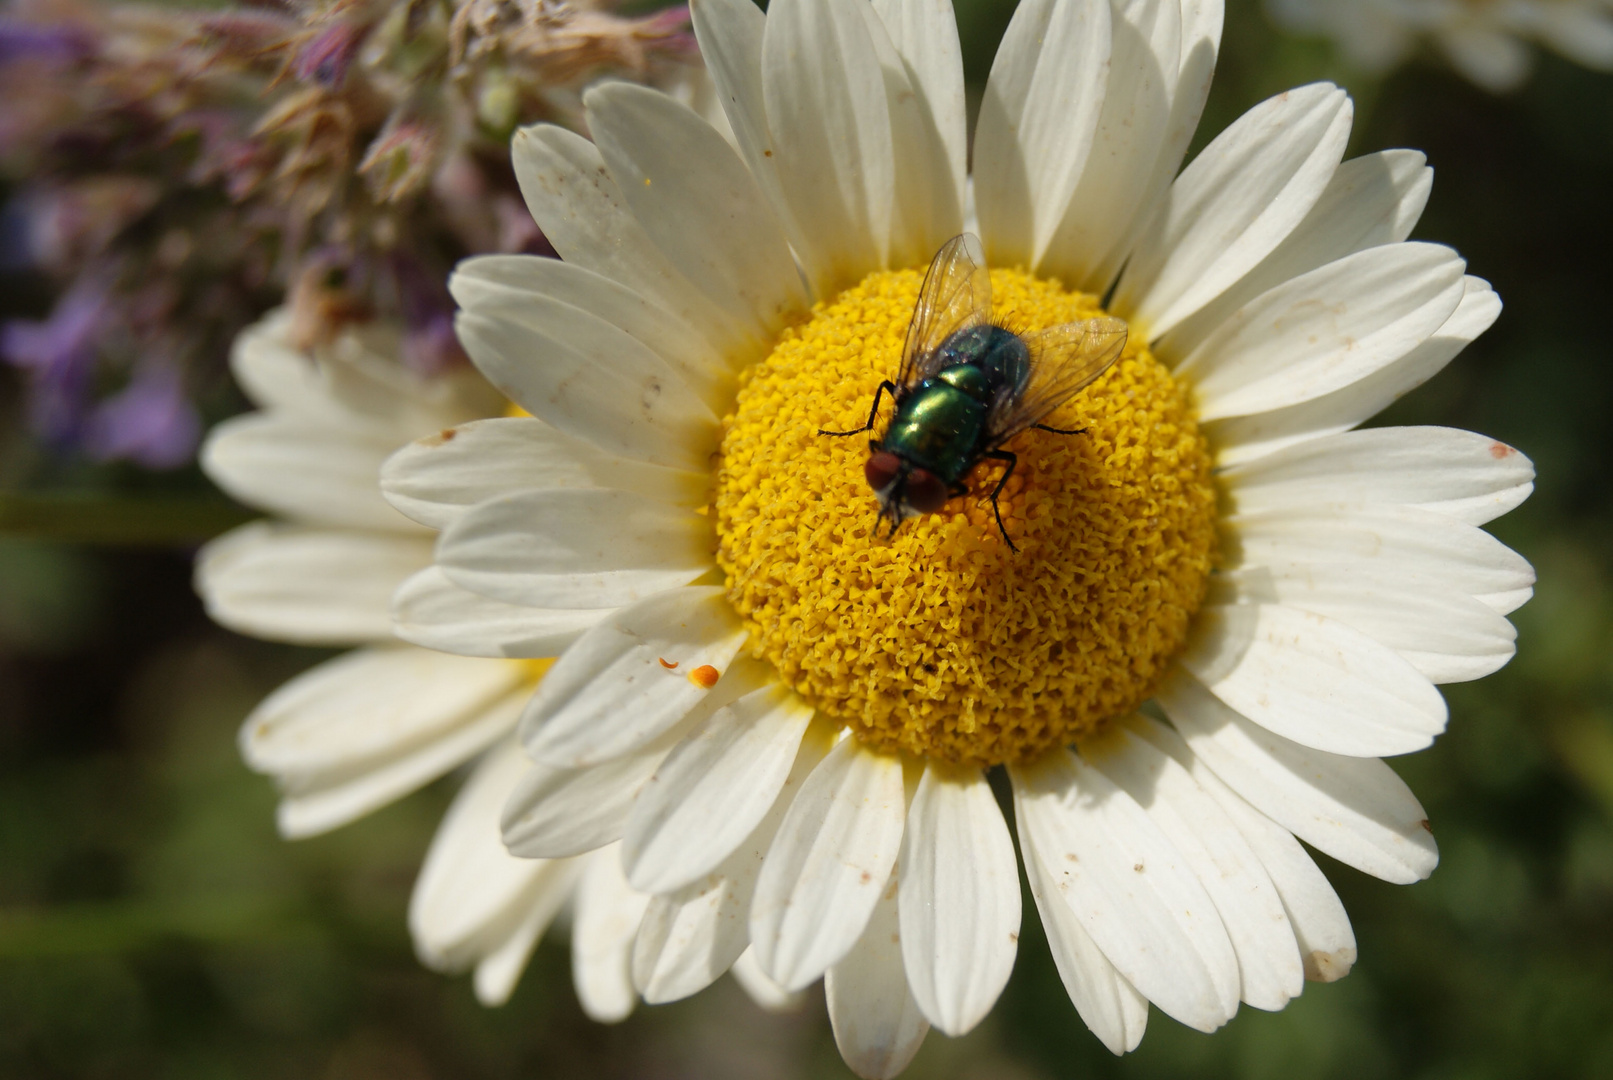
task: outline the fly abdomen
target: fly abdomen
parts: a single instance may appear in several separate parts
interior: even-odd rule
[[[987,405],[977,397],[947,380],[945,371],[921,384],[900,406],[880,447],[940,476],[949,485],[962,478],[974,461],[977,443],[987,414]]]

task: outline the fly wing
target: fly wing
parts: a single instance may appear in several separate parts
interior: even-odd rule
[[[933,374],[932,366],[937,348],[954,332],[986,322],[990,315],[991,285],[980,241],[973,234],[964,233],[947,242],[932,260],[909,325],[897,385],[904,389]]]
[[[1030,377],[1023,393],[998,397],[987,416],[986,429],[991,445],[997,445],[1042,420],[1101,375],[1119,358],[1127,339],[1127,324],[1119,319],[1104,317],[1066,324],[1025,336],[1030,359]]]

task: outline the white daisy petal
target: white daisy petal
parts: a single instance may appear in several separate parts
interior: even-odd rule
[[[411,744],[401,741],[386,756],[354,766],[327,770],[291,768],[276,773],[284,794],[275,816],[281,834],[290,840],[317,835],[351,822],[415,790],[455,768],[513,730],[526,696],[522,691],[493,702],[459,718],[458,725],[431,738]],[[373,712],[362,710],[355,715],[373,720]]]
[[[1347,506],[1290,509],[1229,517],[1221,524],[1236,539],[1237,567],[1292,563],[1353,563],[1361,568],[1414,577],[1432,589],[1447,589],[1470,594],[1504,615],[1529,598],[1535,578],[1529,563],[1486,532],[1445,515],[1418,508],[1398,506]]]
[[[1107,0],[1024,0],[1018,6],[1000,44],[980,106],[973,157],[976,204],[987,257],[992,265],[1034,265],[1048,244],[1082,175],[1105,101],[1111,51],[1110,6]]]
[[[745,335],[720,308],[674,267],[631,214],[598,149],[584,137],[546,123],[518,129],[511,143],[512,164],[533,219],[565,261],[604,276],[649,299],[702,334],[720,354],[745,343]]]
[[[1342,623],[1317,614],[1271,604],[1208,605],[1200,611],[1180,663],[1227,705],[1269,730],[1307,746],[1337,754],[1368,757],[1410,752],[1427,746],[1444,729],[1448,714],[1443,699],[1433,685],[1404,659],[1366,635]]]
[[[747,636],[718,586],[672,589],[615,613],[587,632],[565,652],[543,680],[522,722],[522,738],[532,756],[553,766],[575,768],[630,753],[672,729],[713,693],[720,697],[713,710],[739,694],[743,669],[726,671]],[[713,690],[694,682],[690,674],[706,666],[726,677]]]
[[[398,584],[431,562],[431,539],[396,533],[365,533],[256,522],[237,528],[204,546],[196,558],[195,583],[211,617],[226,627],[258,637],[311,645],[343,645],[390,639],[389,598]]]
[[[717,710],[701,728],[674,748],[635,803],[623,842],[623,864],[634,887],[646,892],[667,893],[688,886],[723,862],[749,835],[773,805],[788,776],[813,710],[789,690],[776,683],[752,692]]]
[[[1172,97],[1177,85],[1182,44],[1182,5],[1174,0],[1146,0],[1111,7],[1111,59],[1092,147],[1073,193],[1064,207],[1048,207],[1062,217],[1038,264],[1038,273],[1064,281],[1068,287],[1103,295],[1112,277],[1109,256],[1133,224],[1144,204],[1162,150],[1172,131]]]
[[[744,164],[723,137],[686,107],[658,91],[624,82],[606,82],[583,96],[592,134],[619,188],[644,230],[679,271],[757,338],[759,349],[809,304],[784,234]]]
[[[847,955],[825,972],[825,999],[837,1046],[848,1067],[863,1080],[888,1080],[906,1069],[931,1027],[911,990],[904,966],[904,948],[901,936],[897,880],[894,871],[874,906],[861,935]]]
[[[896,757],[867,750],[853,737],[839,743],[801,786],[767,854],[756,889],[749,920],[752,943],[762,969],[790,990],[806,986],[848,953],[862,933],[899,853],[905,815],[902,763]]]
[[[537,301],[497,308],[489,304],[474,312],[461,312],[454,321],[460,341],[486,378],[529,412],[568,435],[586,441],[607,454],[687,470],[702,468],[715,442],[715,417],[705,404],[664,361],[634,339],[597,318],[568,305]]]
[[[1312,209],[1341,160],[1354,112],[1347,94],[1330,84],[1314,84],[1283,93],[1256,106],[1213,140],[1177,178],[1152,224],[1143,232],[1118,287],[1111,309],[1146,328],[1150,338],[1158,337],[1224,291],[1267,256]]]
[[[631,889],[622,874],[618,850],[613,845],[589,855],[576,894],[576,914],[572,929],[572,966],[574,983],[580,1003],[590,1018],[598,1022],[613,1023],[627,1018],[638,1001],[629,970],[632,944],[650,897]]]
[[[748,951],[747,914],[764,857],[797,791],[833,744],[835,733],[833,726],[821,721],[810,725],[796,752],[789,774],[764,817],[722,863],[696,882],[652,899],[635,945],[633,968],[635,984],[648,1002],[656,1003],[680,999],[704,989]]]
[[[380,471],[382,491],[397,511],[433,529],[444,529],[459,519],[469,507],[504,494],[525,489],[604,488],[620,490],[671,503],[696,506],[705,499],[706,476],[605,454],[586,443],[566,436],[539,420],[527,416],[479,420],[423,437],[391,454]]]
[[[1301,839],[1338,860],[1387,881],[1405,884],[1426,878],[1437,862],[1437,850],[1423,808],[1396,774],[1380,759],[1340,756],[1317,751],[1274,735],[1227,707],[1198,682],[1182,673],[1169,679],[1156,697],[1195,753],[1215,773],[1251,805]]]
[[[261,771],[327,772],[359,766],[443,734],[519,687],[525,677],[520,665],[479,661],[396,645],[359,649],[323,663],[289,681],[262,701],[242,725],[241,750],[249,765]]]
[[[915,87],[913,70],[894,45],[884,20],[871,3],[859,6],[868,27],[868,35],[881,67],[891,134],[894,191],[890,240],[885,260],[889,266],[923,265],[942,245],[963,230],[962,203],[951,173],[949,153],[920,90]]]
[[[972,1029],[991,1010],[1007,981],[1016,957],[1021,915],[1018,873],[1012,841],[990,786],[979,769],[928,762],[910,805],[899,865],[902,953],[909,984],[922,1012],[940,1031],[957,1037]]]
[[[511,793],[502,813],[501,827],[504,843],[511,854],[525,858],[555,859],[584,854],[613,843],[621,838],[634,799],[670,747],[661,743],[644,753],[620,757],[603,764],[580,769],[561,769],[530,763]]]
[[[1070,752],[1059,749],[1028,766],[1011,766],[1016,816],[1049,881],[1123,978],[1171,1017],[1200,1031],[1213,1031],[1229,1020],[1238,1007],[1239,980],[1236,954],[1210,898],[1170,842],[1131,796]]]
[[[1377,246],[1339,260],[1269,290],[1234,313],[1177,367],[1177,374],[1193,383],[1204,421],[1269,411],[1316,398],[1348,386],[1394,362],[1436,333],[1458,306],[1464,293],[1463,262],[1451,249],[1429,244],[1405,243]]]
[[[239,501],[304,522],[366,530],[413,532],[415,527],[379,498],[375,483],[382,463],[398,444],[395,435],[359,424],[340,427],[281,413],[257,413],[233,418],[215,426],[198,454],[199,462],[210,479]]]
[[[895,49],[909,69],[912,84],[921,104],[921,115],[943,149],[942,156],[943,175],[950,178],[953,204],[961,215],[966,185],[966,157],[967,153],[966,104],[960,43],[955,16],[950,0],[873,0],[873,9],[881,18]]]
[[[688,509],[616,489],[552,489],[514,492],[482,503],[463,514],[439,536],[437,561],[451,581],[472,591],[508,603],[563,609],[622,607],[687,584],[709,571],[713,541],[709,519]]]
[[[1534,469],[1529,459],[1510,446],[1472,432],[1440,427],[1373,428],[1320,438],[1267,455],[1257,461],[1224,469],[1218,476],[1231,492],[1237,512],[1257,512],[1313,503],[1399,503],[1447,514],[1473,525],[1482,525],[1520,505],[1533,489]]]
[[[883,73],[858,0],[775,0],[767,14],[762,44],[762,89],[781,192],[800,226],[792,237],[817,296],[830,296],[884,264],[889,250],[895,170]]]
[[[1195,780],[1215,798],[1259,856],[1281,898],[1304,965],[1306,979],[1330,983],[1347,974],[1357,958],[1356,941],[1345,909],[1329,882],[1293,834],[1250,806],[1194,755],[1175,731],[1151,724],[1149,738],[1189,766]]]
[[[700,332],[647,297],[594,271],[556,259],[523,255],[486,255],[469,258],[458,264],[449,280],[449,289],[459,306],[472,310],[484,304],[503,305],[526,298],[541,297],[579,309],[616,326],[653,351],[687,381],[702,398],[715,407],[732,393],[730,361]]]
[[[1082,756],[1137,800],[1184,858],[1212,898],[1238,957],[1242,1000],[1255,1008],[1278,1010],[1303,989],[1303,965],[1280,897],[1258,856],[1231,819],[1182,764],[1147,739],[1146,727],[1155,722],[1133,715],[1106,734],[1081,745]]]
[[[1291,563],[1220,572],[1212,582],[1210,602],[1273,603],[1316,613],[1343,622],[1395,651],[1435,684],[1473,680],[1501,668],[1515,653],[1516,632],[1503,616],[1463,592],[1431,586],[1411,576],[1348,563]]]
[[[730,967],[730,972],[754,1003],[765,1010],[772,1012],[789,1012],[799,1007],[805,997],[802,993],[789,991],[767,976],[756,962],[752,951],[748,947]]]
[[[1127,981],[1121,977],[1084,928],[1081,919],[1055,883],[1026,828],[1024,817],[1016,818],[1025,870],[1059,976],[1080,1017],[1110,1052],[1118,1056],[1137,1047],[1146,1027],[1148,1001]]]
[[[1271,253],[1239,281],[1188,319],[1181,322],[1156,345],[1155,353],[1171,361],[1187,356],[1233,312],[1268,290],[1348,255],[1376,246],[1404,241],[1418,220],[1431,192],[1433,172],[1422,153],[1411,150],[1389,150],[1342,162],[1310,213]]]
[[[1480,25],[1469,24],[1443,28],[1436,36],[1436,40],[1455,66],[1471,81],[1497,94],[1515,89],[1526,79],[1533,65],[1533,59],[1527,46],[1522,42],[1494,29]]]
[[[1251,460],[1302,441],[1349,430],[1433,376],[1496,320],[1501,310],[1500,300],[1485,281],[1468,275],[1464,280],[1464,295],[1457,308],[1437,332],[1401,358],[1346,387],[1308,401],[1269,412],[1207,423],[1204,429],[1216,451],[1218,464],[1228,466]]]
[[[612,609],[547,610],[504,603],[470,592],[453,583],[439,566],[434,565],[410,577],[393,595],[393,631],[400,639],[426,648],[469,656],[517,658],[554,658],[586,631],[609,615]]]
[[[511,990],[535,942],[569,895],[581,868],[576,862],[527,860],[511,857],[499,841],[498,824],[501,805],[528,763],[512,740],[493,750],[481,761],[456,796],[430,846],[409,902],[409,926],[418,956],[430,967],[453,972],[497,956],[485,977],[487,991]]]

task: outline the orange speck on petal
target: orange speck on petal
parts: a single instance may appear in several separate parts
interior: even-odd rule
[[[715,686],[720,677],[720,672],[715,668],[709,665],[702,665],[690,671],[688,677],[692,683],[705,689],[710,689]]]
[[[658,661],[662,667],[668,670],[673,670],[677,668],[680,662],[676,661],[667,661],[666,659],[657,657]]]

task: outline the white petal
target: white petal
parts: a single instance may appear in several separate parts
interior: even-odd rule
[[[1306,979],[1331,983],[1349,972],[1357,956],[1356,942],[1346,911],[1326,877],[1291,833],[1249,805],[1210,770],[1187,746],[1178,733],[1159,725],[1150,725],[1149,738],[1187,765],[1198,783],[1215,798],[1259,856],[1281,898],[1303,960]]]
[[[461,788],[432,841],[410,899],[409,928],[421,960],[433,969],[457,971],[497,954],[500,960],[488,974],[489,991],[501,988],[491,983],[506,982],[511,989],[532,947],[570,892],[581,866],[572,861],[518,860],[507,853],[499,839],[499,809],[527,763],[512,740],[489,752]]]
[[[431,649],[469,656],[523,658],[551,658],[559,655],[584,632],[609,615],[611,609],[554,610],[524,607],[490,599],[456,586],[439,567],[434,565],[410,577],[393,596],[393,631],[400,639]]]
[[[673,265],[761,343],[771,340],[786,323],[810,306],[783,231],[750,174],[727,141],[690,110],[659,91],[625,82],[606,82],[584,95],[591,133],[636,219]]]
[[[269,413],[236,417],[214,426],[197,457],[210,479],[240,502],[309,523],[373,530],[415,531],[414,526],[388,506],[375,487],[381,464],[396,447],[396,436],[358,424],[339,428],[291,415]]]
[[[865,749],[852,737],[839,743],[807,779],[785,816],[764,863],[749,917],[752,942],[762,969],[791,990],[806,986],[848,953],[860,936],[884,887],[900,848],[905,811],[901,760]]]
[[[1494,322],[1502,308],[1498,297],[1483,280],[1468,275],[1464,280],[1464,295],[1456,310],[1436,333],[1395,362],[1342,389],[1302,403],[1261,414],[1206,423],[1204,431],[1216,449],[1218,464],[1227,466],[1250,460],[1307,439],[1345,431],[1359,424],[1439,372],[1453,357]]]
[[[634,751],[673,728],[712,694],[721,695],[713,710],[739,694],[740,672],[726,671],[747,635],[728,605],[720,587],[710,586],[672,590],[613,613],[572,645],[545,677],[522,723],[522,738],[532,756],[558,767],[580,767]],[[693,670],[708,666],[729,677],[710,690],[691,681]]]
[[[391,639],[389,609],[391,593],[401,582],[431,562],[431,538],[393,533],[365,533],[258,522],[237,528],[206,545],[197,555],[195,583],[211,617],[222,625],[253,636],[311,645],[344,645]]]
[[[1219,477],[1231,491],[1237,512],[1255,512],[1311,503],[1394,503],[1411,505],[1452,516],[1478,526],[1517,507],[1533,489],[1534,469],[1530,460],[1512,447],[1476,433],[1441,427],[1400,427],[1353,431],[1315,439],[1221,471]]]
[[[1180,673],[1168,680],[1156,697],[1198,757],[1246,801],[1299,838],[1340,861],[1388,881],[1405,884],[1427,877],[1437,862],[1437,850],[1423,808],[1398,776],[1381,759],[1338,756],[1307,748],[1268,732],[1224,705],[1195,680]]]
[[[1428,680],[1402,658],[1359,631],[1315,613],[1268,604],[1206,606],[1199,614],[1181,664],[1225,703],[1262,726],[1296,742],[1333,753],[1365,757],[1405,753],[1424,748],[1444,729],[1448,715],[1443,698]]]
[[[1081,919],[1055,883],[1027,828],[1023,817],[1018,817],[1020,845],[1030,889],[1037,906],[1055,964],[1069,997],[1086,1025],[1113,1054],[1119,1055],[1136,1048],[1144,1032],[1148,1010],[1147,1000],[1118,973],[1084,928]]]
[[[863,1080],[888,1080],[906,1069],[931,1028],[909,987],[904,967],[896,876],[894,871],[874,906],[861,935],[847,955],[825,973],[826,1003],[837,1046],[847,1066]]]
[[[884,77],[858,0],[774,0],[766,18],[762,44],[762,88],[780,189],[800,227],[792,238],[817,296],[831,296],[884,264],[889,249],[895,172]]]
[[[277,824],[282,835],[294,839],[316,835],[348,823],[383,806],[441,776],[513,731],[526,697],[524,689],[485,706],[460,719],[459,724],[430,738],[400,745],[391,754],[352,767],[310,771],[289,769],[276,774],[284,794],[276,813]],[[362,710],[359,715],[368,717],[374,714]]]
[[[769,1012],[787,1012],[797,1010],[805,997],[802,993],[788,991],[764,973],[755,960],[753,952],[747,947],[730,968],[731,974],[755,1004]]]
[[[613,1023],[627,1018],[638,1001],[629,970],[632,944],[650,897],[632,890],[622,875],[618,850],[614,846],[599,850],[588,856],[576,896],[576,914],[572,930],[572,964],[574,984],[584,1012],[596,1022]]]
[[[635,889],[658,894],[682,889],[717,867],[742,843],[772,807],[785,783],[814,710],[788,689],[776,683],[751,692],[715,712],[703,726],[673,749],[636,801],[623,840],[623,864]]]
[[[1150,339],[1159,336],[1224,291],[1268,255],[1311,210],[1341,159],[1354,114],[1347,94],[1330,84],[1314,84],[1288,91],[1253,108],[1210,143],[1175,181],[1152,225],[1144,231],[1118,288],[1112,308],[1146,327]]]
[[[1016,957],[1021,915],[1018,870],[1011,839],[989,784],[979,769],[947,766],[933,761],[927,765],[912,799],[899,865],[902,954],[913,996],[930,1022],[947,1035],[960,1036],[973,1028],[990,1011],[1008,980]]]
[[[1430,244],[1408,243],[1375,247],[1344,258],[1273,288],[1237,310],[1176,368],[1178,375],[1192,383],[1205,421],[1272,411],[1343,389],[1401,358],[1438,331],[1457,307],[1464,293],[1462,260],[1450,249]]]
[[[955,15],[950,0],[874,0],[873,7],[883,21],[893,46],[907,66],[925,118],[943,149],[941,165],[953,191],[953,202],[961,214],[966,184],[966,156],[967,152],[966,103],[960,42]]]
[[[454,583],[497,600],[534,607],[568,609],[623,607],[691,582],[711,570],[714,541],[709,519],[681,507],[616,489],[583,489],[522,490],[486,501],[468,511],[442,533],[437,546],[437,562]]]
[[[1081,178],[1104,105],[1111,53],[1110,8],[1107,0],[1024,0],[1017,8],[996,54],[977,118],[973,172],[982,236],[989,262],[994,265],[1034,265],[1047,246]]]
[[[383,492],[396,510],[433,529],[444,529],[456,521],[472,506],[504,494],[526,489],[603,488],[622,490],[667,502],[698,506],[706,497],[707,476],[604,454],[584,442],[566,436],[536,418],[514,417],[477,421],[421,438],[393,453],[379,472]]]
[[[598,149],[584,137],[554,125],[540,124],[519,129],[511,141],[512,164],[530,211],[546,237],[565,261],[599,274],[647,298],[703,335],[720,354],[746,344],[746,335],[729,317],[674,267],[631,214]]]
[[[1212,1031],[1226,1022],[1237,1010],[1239,981],[1236,954],[1210,899],[1167,838],[1129,795],[1067,750],[1057,750],[1029,766],[1010,766],[1017,818],[1050,881],[1121,976],[1167,1014],[1197,1030]]]
[[[1514,655],[1516,632],[1503,616],[1463,592],[1432,587],[1413,577],[1346,563],[1272,564],[1218,573],[1212,581],[1211,602],[1274,603],[1320,614],[1347,624],[1394,650],[1433,683],[1459,682],[1483,677],[1502,667]]]
[[[1378,245],[1398,243],[1406,239],[1421,214],[1431,190],[1433,172],[1422,153],[1411,150],[1389,150],[1343,161],[1307,217],[1261,262],[1224,293],[1178,325],[1155,346],[1155,353],[1172,363],[1189,354],[1231,314],[1266,291],[1341,258]]]
[[[1279,895],[1262,863],[1234,823],[1182,764],[1145,738],[1146,725],[1155,723],[1134,715],[1098,738],[1081,743],[1082,756],[1136,799],[1181,854],[1210,895],[1233,944],[1238,960],[1242,1000],[1255,1008],[1278,1010],[1303,989],[1303,965]]]
[[[540,301],[495,309],[489,303],[476,312],[460,312],[455,323],[460,342],[488,380],[529,412],[567,434],[587,442],[607,454],[687,470],[703,468],[715,443],[715,417],[705,404],[662,359],[623,332],[577,308]]]
[[[502,811],[501,826],[504,843],[512,854],[525,858],[561,858],[584,854],[612,843],[621,838],[633,800],[670,747],[662,744],[647,751],[586,768],[563,770],[530,762]]]
[[[634,981],[647,1001],[656,1003],[688,997],[715,981],[748,948],[747,915],[763,859],[797,791],[832,746],[836,732],[830,724],[821,721],[810,725],[798,748],[787,779],[763,818],[719,866],[697,881],[674,892],[657,896],[649,907],[635,945],[633,961]]]
[[[1533,61],[1527,45],[1505,32],[1469,21],[1457,26],[1442,28],[1435,39],[1462,74],[1475,83],[1493,92],[1500,93],[1515,89],[1528,77]]]
[[[924,266],[946,242],[963,231],[962,202],[952,176],[949,152],[921,93],[915,86],[913,70],[896,48],[886,24],[871,3],[860,6],[881,70],[889,119],[894,171],[894,191],[887,261],[888,266]]]
[[[1449,517],[1418,508],[1390,506],[1347,506],[1288,510],[1229,517],[1222,524],[1236,539],[1238,559],[1228,561],[1242,567],[1287,563],[1352,563],[1364,570],[1380,569],[1388,574],[1409,576],[1433,589],[1449,589],[1470,594],[1505,615],[1529,598],[1535,578],[1528,562],[1483,531]]]
[[[1177,87],[1182,45],[1182,10],[1177,0],[1145,0],[1112,7],[1110,65],[1102,106],[1086,166],[1065,207],[1048,206],[1057,227],[1040,260],[1039,273],[1064,281],[1069,286],[1102,295],[1112,279],[1112,251],[1133,226],[1151,191],[1156,171],[1164,167],[1174,173],[1177,161],[1162,166],[1158,161],[1172,130],[1172,99]]]
[[[702,333],[646,296],[582,266],[551,258],[523,255],[487,255],[468,258],[457,265],[449,280],[449,290],[461,307],[472,310],[484,304],[502,304],[536,296],[574,307],[618,327],[652,350],[687,381],[703,400],[714,407],[732,393],[731,364],[740,358],[724,356]]]

